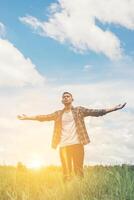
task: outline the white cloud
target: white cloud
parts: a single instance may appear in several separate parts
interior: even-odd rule
[[[129,0],[114,0],[110,1],[102,0],[101,1],[97,0],[73,0],[75,1],[69,0],[59,0],[58,2],[50,5],[50,13],[48,21],[42,21],[32,16],[19,17],[20,21],[32,27],[39,35],[50,37],[62,43],[69,42],[74,49],[81,52],[91,50],[97,53],[102,53],[111,59],[117,59],[121,58],[122,54],[121,42],[117,36],[112,32],[108,30],[102,30],[96,23],[96,19],[105,24],[106,23],[118,25],[129,29],[134,30],[134,14],[133,10],[134,6],[134,0],[127,1]]]
[[[6,29],[3,23],[0,22],[0,36],[5,36],[6,32]]]
[[[91,70],[93,67],[92,65],[88,64],[83,67],[83,71],[87,72]]]
[[[12,43],[4,39],[0,39],[0,89],[1,87],[0,94],[1,98],[0,105],[1,114],[0,119],[0,158],[1,156],[0,163],[3,164],[14,164],[18,161],[22,160],[28,154],[25,154],[23,141],[27,142],[25,136],[23,134],[27,132],[28,128],[23,126],[21,127],[18,121],[16,116],[22,112],[31,111],[32,107],[27,106],[27,104],[37,107],[36,102],[39,106],[38,97],[38,88],[44,87],[44,77],[41,76],[37,70],[36,67],[29,58],[25,58],[21,52],[15,47],[14,47]],[[20,151],[18,151],[17,140],[20,147]],[[21,129],[24,132],[22,134]],[[22,139],[22,142],[18,140]],[[30,142],[31,137],[28,141]],[[35,87],[28,87],[33,86]]]
[[[0,86],[7,86],[11,87],[15,86],[16,87],[20,87],[28,85],[39,85],[43,84],[44,80],[44,79],[39,73],[36,68],[36,67],[29,58],[25,58],[21,52],[15,47],[14,48],[13,44],[6,40],[0,39]]]

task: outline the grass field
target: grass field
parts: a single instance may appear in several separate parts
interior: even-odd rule
[[[4,166],[0,166],[0,200],[134,200],[134,166],[123,165],[121,166],[97,166],[91,167],[86,166],[84,170],[84,177],[81,181],[78,177],[74,177],[71,181],[67,183],[63,183],[62,178],[62,173],[60,167],[56,167],[52,166],[38,170],[32,170],[19,166],[20,167]]]

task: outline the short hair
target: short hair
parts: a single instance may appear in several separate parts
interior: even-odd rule
[[[63,92],[62,96],[63,98],[64,94],[68,94],[73,98],[72,94],[71,93],[66,91],[67,92]]]

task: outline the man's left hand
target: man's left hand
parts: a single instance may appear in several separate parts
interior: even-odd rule
[[[124,104],[120,104],[116,106],[115,105],[115,110],[118,110],[123,108],[126,104],[125,102]]]

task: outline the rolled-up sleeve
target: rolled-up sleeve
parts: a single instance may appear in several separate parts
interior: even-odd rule
[[[47,121],[51,121],[56,119],[57,113],[58,112],[55,112],[50,114],[44,115],[38,115],[36,116],[36,120],[41,121],[39,122]]]
[[[80,111],[83,115],[83,117],[92,116],[97,117],[102,116],[106,114],[106,110],[104,109],[93,109],[82,107],[80,107]]]

